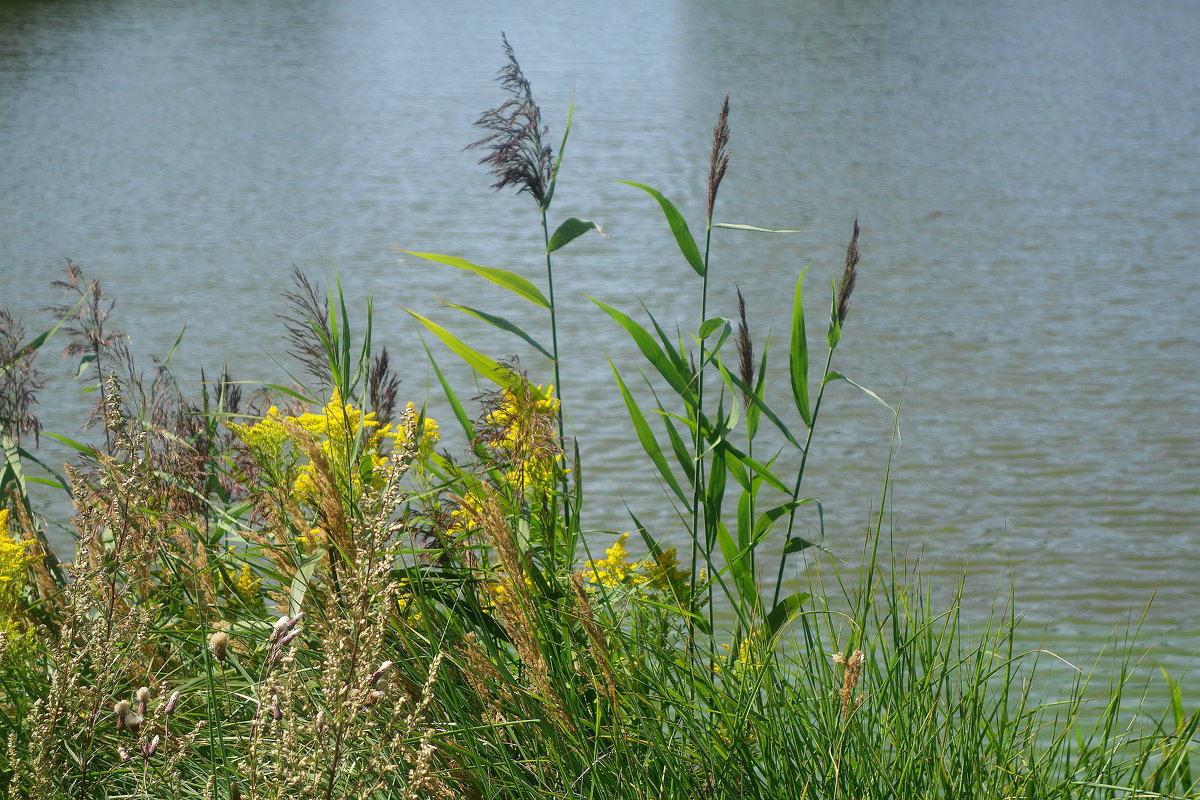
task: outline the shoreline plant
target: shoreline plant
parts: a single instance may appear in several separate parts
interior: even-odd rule
[[[794,286],[785,362],[791,388],[788,409],[767,402],[772,338],[755,336],[744,302],[727,318],[710,312],[712,236],[782,233],[714,219],[718,190],[732,159],[728,97],[714,126],[702,247],[673,202],[652,186],[628,182],[658,204],[684,264],[696,275],[699,319],[675,323],[592,300],[632,341],[645,360],[639,370],[610,368],[636,438],[681,522],[678,531],[651,531],[631,508],[629,531],[585,532],[582,463],[565,421],[552,255],[598,225],[571,216],[552,231],[548,216],[571,122],[556,153],[512,48],[504,38],[503,103],[478,119],[497,190],[512,186],[535,199],[542,225],[546,292],[522,274],[441,254],[413,253],[480,276],[545,312],[550,345],[493,309],[446,304],[530,345],[547,360],[532,367],[477,350],[427,315],[409,312],[490,387],[471,407],[430,356],[452,418],[436,421],[408,400],[374,334],[369,300],[359,335],[337,280],[326,291],[299,272],[285,296],[285,345],[305,371],[291,386],[234,381],[224,369],[189,399],[163,360],[148,380],[136,367],[99,284],[70,262],[55,326],[28,342],[15,319],[0,313],[0,745],[0,796],[18,798],[325,798],[1197,798],[1200,713],[1178,680],[1165,674],[1170,704],[1157,714],[1139,694],[1133,633],[1113,647],[1107,672],[1078,670],[1074,685],[1044,695],[1050,652],[1018,650],[1012,597],[979,628],[963,621],[963,589],[935,608],[922,575],[882,544],[883,502],[853,567],[812,560],[795,580],[785,566],[817,545],[797,531],[823,527],[820,501],[803,495],[807,459],[828,386],[840,381],[867,391],[832,367],[860,266],[858,221],[831,296],[822,372],[813,375],[800,271]],[[60,475],[37,459],[36,356],[58,331],[99,397],[103,440],[93,447],[55,435],[78,452]],[[71,496],[77,551],[59,564],[29,494],[35,479]],[[453,454],[440,445],[447,423],[463,430],[467,451]]]

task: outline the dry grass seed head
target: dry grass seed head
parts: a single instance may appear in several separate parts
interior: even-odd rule
[[[718,191],[728,166],[730,158],[728,147],[730,137],[729,120],[729,96],[726,94],[714,128],[708,180],[707,219],[711,221],[713,214]]]
[[[850,299],[855,286],[860,255],[857,243],[860,231],[857,218],[854,222],[852,236],[848,245],[843,275],[838,287],[836,306],[837,321],[839,325],[843,324],[848,314]]]
[[[834,662],[842,667],[842,684],[838,692],[841,702],[841,712],[844,718],[848,718],[861,701],[861,697],[856,699],[854,695],[855,689],[859,681],[865,657],[864,651],[855,650],[848,659],[839,653],[833,656]]]

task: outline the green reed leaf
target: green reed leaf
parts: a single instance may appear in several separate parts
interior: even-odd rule
[[[473,349],[444,328],[431,320],[409,309],[403,309],[415,318],[477,372],[503,387],[508,387],[512,380],[511,372],[495,360]]]
[[[752,471],[773,487],[783,492],[791,493],[791,489],[777,476],[773,472],[768,466],[761,463],[738,449],[728,442],[723,440],[719,443],[717,448],[728,458],[736,459],[740,464]]]
[[[752,516],[753,504],[756,493],[748,486],[740,495],[738,504],[737,521],[737,542],[742,551],[750,547],[753,541],[753,523]]]
[[[847,377],[843,374],[837,371],[830,371],[826,376],[824,380],[826,384],[839,380],[844,381],[878,402],[894,414],[897,410],[884,400],[877,394],[868,388]]]
[[[744,491],[748,493],[752,491],[752,478],[744,465],[737,458],[728,460],[727,464],[730,472]]]
[[[746,392],[745,396],[749,398],[750,402],[746,410],[746,418],[747,436],[752,441],[756,436],[763,413],[765,384],[767,372],[767,359],[771,341],[769,334],[763,346],[761,358],[755,378],[755,383],[752,391]],[[790,436],[790,431],[786,435]]]
[[[731,577],[733,585],[737,592],[737,598],[730,598],[740,600],[738,607],[739,614],[743,608],[753,605],[757,598],[757,587],[755,583],[751,560],[747,558],[751,548],[743,549],[738,547],[724,522],[717,520],[717,541],[726,564],[725,568]],[[722,580],[722,585],[728,590]]]
[[[791,385],[795,405],[805,425],[812,427],[812,417],[810,409],[808,376],[809,356],[806,335],[802,291],[802,283],[808,268],[804,268],[795,285],[791,330],[791,337],[789,357],[789,369]]]
[[[764,536],[770,529],[774,522],[784,515],[814,500],[810,497],[799,500],[786,502],[761,513],[754,525],[754,534],[756,538]]]
[[[81,453],[89,456],[94,455],[97,451],[95,447],[84,444],[64,436],[51,432],[43,432],[43,435],[47,436]]]
[[[575,217],[571,217],[561,223],[549,240],[546,250],[551,253],[563,247],[575,239],[591,230],[597,231],[600,235],[604,236],[602,228],[592,220],[582,220]]]
[[[689,499],[682,489],[668,463],[648,421],[628,389],[615,366],[609,362],[639,441],[665,482],[674,492],[681,502],[687,504]]]
[[[751,410],[764,415],[775,425],[790,443],[799,450],[803,452],[803,447],[792,433],[790,429],[770,407],[762,397],[765,371],[760,374],[756,389],[752,391],[747,386],[737,375],[729,371],[723,364],[719,364],[719,371],[732,391],[734,387],[750,399],[751,409],[747,411],[748,426]]]
[[[547,358],[554,362],[554,356],[545,348],[520,327],[505,318],[468,306],[453,303],[443,300],[443,306],[456,309],[468,314],[519,337],[535,348]]]
[[[694,485],[695,477],[695,465],[687,444],[676,427],[670,414],[662,414],[662,419],[677,462],[683,470],[689,485]]]
[[[687,381],[661,347],[644,327],[622,312],[598,300],[588,297],[628,332],[644,356],[648,359],[658,372],[684,400],[690,404],[694,403],[695,396]]]
[[[458,257],[429,253],[425,253],[405,250],[404,252],[421,258],[474,272],[489,281],[508,290],[533,303],[550,309],[550,302],[536,285],[520,274],[500,268],[481,266]]]
[[[273,391],[276,391],[299,400],[305,403],[314,404],[319,402],[315,399],[307,396],[293,388],[281,384],[267,383],[263,383],[262,386]],[[233,383],[253,384],[253,381],[237,381]]]
[[[816,545],[813,542],[799,537],[793,537],[787,541],[783,552],[785,555],[797,553]]]
[[[770,637],[774,637],[803,607],[806,602],[812,598],[811,594],[803,592],[797,592],[785,597],[777,603],[768,615],[765,622],[764,629]]]
[[[836,281],[833,282],[832,292],[834,300],[831,307],[829,324],[827,332],[827,344],[830,350],[834,350],[840,341],[842,329],[840,320],[837,310],[836,297],[837,299],[838,289]]]
[[[713,223],[708,227],[716,228],[757,232],[770,233],[791,233],[812,232],[811,229],[770,229],[744,224],[722,223]]]
[[[429,350],[428,345],[423,342],[428,359],[434,370],[439,382],[456,418],[465,434],[468,442],[475,442],[476,438],[474,423],[466,411],[453,388],[440,368]],[[477,452],[482,452],[482,444],[476,446]]]
[[[693,381],[695,376],[691,374],[689,359],[681,340],[673,341],[657,320],[651,310],[643,301],[639,303],[645,312],[661,342],[664,353],[680,375],[688,376]]]
[[[572,127],[574,104],[573,96],[569,104],[567,118],[557,155],[551,171],[549,183],[541,207],[543,213],[549,210],[555,190],[558,175]]]
[[[682,254],[697,274],[703,277],[705,273],[705,265],[699,249],[684,218],[673,203],[656,189],[644,184],[628,181],[618,182],[641,189],[651,195],[660,205]]]
[[[69,495],[73,494],[65,477],[36,455],[23,447],[16,445],[16,453],[18,457],[18,468],[21,458],[36,464],[53,477],[47,478],[32,476],[25,476],[25,480],[62,489]],[[10,437],[4,436],[3,439],[6,452]]]
[[[714,448],[712,458],[710,463],[711,467],[708,477],[707,493],[704,499],[708,519],[720,519],[727,481],[727,448],[719,446]]]
[[[700,327],[697,337],[701,340],[708,338],[712,333],[719,329],[723,329],[728,335],[732,328],[732,324],[731,320],[721,317],[714,317],[704,321]]]
[[[97,356],[94,354],[86,354],[81,357],[75,371],[74,378],[78,379],[82,378],[92,364],[97,360]]]

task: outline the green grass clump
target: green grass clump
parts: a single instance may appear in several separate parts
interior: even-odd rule
[[[820,503],[803,494],[805,467],[829,384],[850,380],[833,368],[860,262],[857,222],[831,299],[820,375],[814,379],[799,275],[784,357],[791,388],[786,410],[768,403],[769,338],[758,352],[743,305],[734,319],[709,315],[710,238],[723,230],[779,233],[713,221],[716,198],[729,161],[729,104],[723,104],[714,133],[702,248],[673,202],[653,187],[631,182],[662,210],[682,259],[696,275],[699,319],[666,327],[647,310],[643,320],[595,299],[646,358],[640,373],[612,370],[631,425],[682,525],[668,537],[649,530],[631,508],[636,557],[623,533],[594,555],[580,523],[585,496],[578,453],[567,427],[560,372],[552,255],[598,225],[571,216],[551,230],[549,215],[567,135],[554,153],[527,81],[506,41],[505,103],[479,119],[497,188],[515,186],[535,200],[542,222],[547,293],[525,276],[446,255],[418,254],[488,280],[545,313],[550,345],[493,310],[454,306],[541,353],[550,374],[540,385],[516,365],[484,354],[429,317],[410,312],[490,387],[470,408],[431,358],[452,419],[435,420],[401,397],[386,351],[373,345],[370,305],[357,335],[339,285],[325,292],[300,274],[287,294],[287,344],[306,371],[292,386],[264,385],[252,396],[226,373],[187,398],[163,362],[148,380],[133,365],[99,285],[69,263],[58,326],[27,343],[14,319],[0,316],[0,410],[4,455],[0,492],[0,797],[27,798],[1196,798],[1200,782],[1192,773],[1200,711],[1187,712],[1181,687],[1167,678],[1171,706],[1155,717],[1135,694],[1130,645],[1099,681],[1080,671],[1066,687],[1046,669],[1061,663],[1043,651],[1019,652],[1011,612],[972,627],[961,618],[962,592],[935,608],[920,578],[879,546],[882,509],[855,568],[807,568],[803,587],[785,580],[787,562],[817,545],[796,532],[820,524]],[[26,446],[37,433],[35,354],[60,326],[98,394],[103,445],[82,445],[61,475]],[[57,561],[28,495],[34,480],[70,493],[78,552],[68,564]],[[462,431],[466,453],[452,454],[440,446],[446,424]],[[685,554],[663,543],[688,541]]]

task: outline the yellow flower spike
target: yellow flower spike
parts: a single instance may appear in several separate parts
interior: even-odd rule
[[[250,564],[244,562],[235,583],[235,590],[238,596],[245,605],[256,605],[261,599],[261,582],[254,574]]]
[[[284,448],[289,438],[281,422],[281,417],[276,406],[271,406],[263,419],[251,425],[228,422],[227,427],[257,456],[266,461],[273,462],[282,458]]]
[[[27,627],[18,620],[21,596],[24,590],[29,564],[37,558],[30,552],[32,540],[19,541],[9,534],[7,525],[10,513],[8,509],[0,509],[0,632],[8,641],[7,649],[22,644]]]
[[[421,462],[427,460],[440,440],[440,429],[436,421],[427,417],[422,420],[414,403],[410,401],[407,405],[397,429],[388,434],[397,446],[414,452],[416,461]],[[422,423],[421,430],[417,430],[419,419]]]
[[[629,560],[629,555],[623,545],[630,535],[623,532],[612,546],[605,550],[606,559],[589,561],[582,572],[585,580],[611,588],[621,585],[636,586],[645,582],[648,578],[636,572],[638,564]]]

